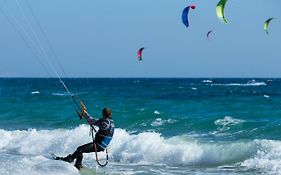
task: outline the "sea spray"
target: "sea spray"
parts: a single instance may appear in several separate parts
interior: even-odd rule
[[[186,165],[203,166],[223,165],[229,163],[235,163],[246,160],[249,157],[255,152],[256,142],[229,142],[209,143],[197,141],[192,141],[184,139],[184,136],[167,138],[162,137],[161,134],[153,132],[145,132],[138,134],[130,134],[122,129],[116,129],[115,135],[109,148],[110,152],[110,157],[114,162],[133,163],[138,163],[176,165]],[[0,140],[1,151],[7,154],[26,156],[27,158],[31,155],[34,156],[47,155],[51,153],[55,153],[59,155],[66,155],[73,152],[79,145],[87,143],[91,141],[88,135],[88,126],[82,125],[76,128],[68,130],[63,129],[49,130],[35,130],[35,129],[24,131],[10,131],[0,130],[1,142]]]

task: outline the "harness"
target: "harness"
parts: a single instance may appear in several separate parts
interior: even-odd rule
[[[103,136],[104,138],[99,145],[99,143],[97,143],[101,148],[106,149],[112,139],[112,137],[108,136]]]
[[[103,141],[105,140],[104,138],[101,143],[104,145],[102,147],[100,143],[99,145],[98,143],[96,143],[94,135],[94,132],[97,132],[93,125],[90,124],[91,128],[91,134],[93,142],[93,146],[95,154],[97,164],[101,166],[102,167],[106,166],[108,163],[108,152],[107,147],[112,138],[111,136],[110,139],[106,139],[106,140],[107,141]],[[99,160],[97,152],[97,145],[98,144],[98,146],[99,146],[105,150],[106,154],[106,162],[103,164],[100,163]]]

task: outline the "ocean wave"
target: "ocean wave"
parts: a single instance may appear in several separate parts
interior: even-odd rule
[[[216,126],[217,125],[222,126],[234,125],[239,124],[246,121],[238,119],[236,119],[230,116],[226,116],[222,119],[218,119],[214,122]]]
[[[218,126],[219,126],[218,130],[221,131],[228,131],[231,127],[232,126],[245,122],[244,120],[236,119],[230,116],[226,116],[222,119],[218,119],[213,123]]]
[[[228,165],[239,165],[251,169],[259,168],[268,171],[281,169],[281,141],[262,140],[244,141],[214,142],[202,142],[187,138],[187,136],[176,136],[169,138],[162,137],[160,133],[150,132],[145,132],[137,134],[131,134],[122,129],[116,129],[115,135],[109,147],[109,158],[111,162],[126,164],[148,164],[146,165],[156,164],[176,166],[203,166],[208,167]],[[73,129],[38,130],[34,129],[24,131],[18,130],[12,131],[0,130],[0,172],[5,172],[8,174],[78,174],[78,171],[70,164],[51,160],[47,158],[50,153],[54,153],[63,156],[73,152],[80,145],[90,142],[92,140],[88,135],[88,125],[82,125]],[[83,163],[88,167],[95,168],[95,164],[92,163],[95,161],[93,154],[85,154]],[[104,153],[100,153],[99,157],[104,160]]]
[[[41,93],[38,91],[32,91],[31,93],[32,95],[39,94]]]
[[[210,80],[204,80],[201,82],[206,83],[214,83]]]
[[[159,115],[160,115],[160,112],[156,110],[155,109],[154,114]]]
[[[51,94],[54,96],[67,96],[72,95],[70,96],[81,95],[86,94],[89,92],[85,92],[73,93],[69,94],[68,92],[55,92]]]
[[[70,95],[66,92],[62,93],[52,93],[53,96],[66,96]]]
[[[251,81],[250,82],[244,83],[232,83],[222,84],[216,83],[210,85],[212,86],[264,86],[268,85],[264,82],[261,82]]]
[[[270,96],[265,94],[265,95],[262,96],[265,98],[270,98]]]
[[[280,141],[266,140],[255,140],[254,142],[257,146],[258,144],[258,149],[255,155],[251,158],[246,160],[241,163],[240,164],[241,167],[246,167],[246,169],[251,170],[258,170],[263,173],[270,174],[281,174],[281,143]]]
[[[154,120],[151,124],[151,126],[160,126],[166,123],[173,123],[177,121],[173,119],[162,120],[164,119],[158,118]]]

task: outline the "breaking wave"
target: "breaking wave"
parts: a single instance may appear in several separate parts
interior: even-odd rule
[[[281,168],[281,142],[268,140],[237,141],[221,142],[208,142],[192,140],[186,136],[176,136],[169,138],[162,137],[161,134],[153,132],[145,132],[138,134],[130,134],[126,131],[122,129],[116,129],[115,135],[109,148],[110,161],[117,163],[136,164],[158,164],[178,166],[184,165],[189,166],[202,166],[207,167],[212,166],[235,165],[247,168],[251,170],[260,169],[266,171],[274,171],[279,172]],[[12,131],[0,130],[0,171],[6,174],[78,174],[78,171],[71,165],[67,163],[55,161],[48,158],[49,153],[54,153],[58,155],[66,155],[73,152],[79,145],[90,142],[91,138],[88,135],[88,126],[84,125],[72,129],[38,130],[34,129],[26,130],[16,130]],[[85,154],[85,158],[84,163],[89,167],[93,166],[94,157],[93,154]],[[222,120],[217,122],[219,126]],[[102,159],[104,154],[100,154]]]

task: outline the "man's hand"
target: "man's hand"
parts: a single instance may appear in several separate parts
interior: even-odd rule
[[[85,116],[88,115],[87,110],[86,112],[86,108],[82,101],[80,101],[81,108],[82,112],[81,110],[81,116]]]
[[[83,109],[81,113],[81,116],[87,116],[88,115],[87,111]]]

